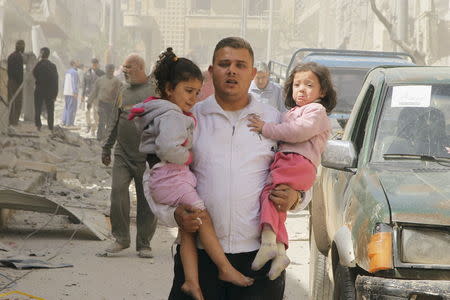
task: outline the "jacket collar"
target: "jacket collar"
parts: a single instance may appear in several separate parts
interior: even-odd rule
[[[220,114],[226,116],[224,111],[217,102],[214,94],[206,99],[200,103],[200,107],[199,112],[204,115],[211,114]],[[248,93],[249,101],[248,105],[242,109],[241,116],[243,115],[245,116],[252,113],[261,115],[263,112],[263,108],[261,103],[257,101],[255,95]]]

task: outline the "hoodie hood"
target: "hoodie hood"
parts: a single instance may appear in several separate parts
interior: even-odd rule
[[[157,117],[170,111],[173,111],[179,113],[183,113],[181,109],[175,104],[167,100],[150,97],[143,102],[138,104],[134,105],[129,116],[130,120],[134,119],[137,128],[140,133]]]

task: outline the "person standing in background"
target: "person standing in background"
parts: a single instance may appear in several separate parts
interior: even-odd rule
[[[66,71],[65,75],[64,84],[64,88],[63,93],[64,91],[65,104],[62,119],[62,125],[67,126],[74,126],[75,119],[77,107],[78,87],[78,73],[76,68],[77,64],[75,60],[70,61],[70,68]]]
[[[91,109],[93,105],[98,107],[94,111],[98,111],[98,118],[99,118],[97,134],[97,140],[103,140],[107,134],[106,129],[107,129],[107,125],[111,122],[111,118],[113,114],[114,104],[118,96],[121,85],[121,81],[114,76],[114,65],[109,63],[106,67],[106,74],[97,79],[94,85],[94,87],[89,97],[87,104],[87,109]]]
[[[22,106],[22,91],[20,90],[17,95],[15,99],[12,99],[21,86],[23,82],[23,74],[24,76],[23,63],[24,65],[23,55],[25,48],[25,42],[22,40],[17,40],[15,47],[15,51],[8,56],[7,61],[7,67],[8,81],[7,85],[8,95],[8,99],[10,107],[9,118],[9,125],[17,126],[21,114]]]
[[[154,83],[145,73],[145,63],[143,58],[136,54],[130,54],[123,64],[123,71],[127,84],[123,86],[114,105],[113,120],[108,127],[108,133],[102,148],[102,163],[107,166],[111,163],[111,150],[114,145],[114,158],[112,170],[111,209],[110,215],[112,234],[116,240],[102,252],[96,254],[99,256],[107,256],[112,253],[117,253],[130,246],[130,202],[129,187],[132,179],[134,180],[136,191],[137,203],[136,228],[136,250],[140,258],[149,258],[153,257],[150,246],[150,242],[156,230],[157,220],[150,208],[145,198],[142,181],[146,165],[146,154],[139,151],[140,137],[134,122],[127,120],[132,106],[151,96],[156,96],[156,87]]]
[[[84,97],[89,97],[91,93],[94,86],[96,80],[100,77],[106,73],[100,69],[99,61],[96,57],[91,60],[92,66],[86,72],[84,76],[84,86],[83,93]],[[94,134],[97,128],[98,121],[98,117],[97,106],[93,106],[92,113],[91,117],[91,109],[87,108],[86,112],[87,132],[88,133]]]
[[[278,84],[274,82],[270,81],[269,73],[269,69],[266,63],[262,62],[257,62],[255,65],[257,72],[255,76],[250,85],[249,92],[250,92],[259,96],[255,98],[260,102],[268,104],[274,107],[281,112],[285,112],[286,108],[284,104],[284,95],[282,87]]]
[[[205,99],[211,95],[214,94],[214,86],[212,80],[211,75],[208,70],[207,70],[202,73],[204,80],[202,86],[202,87],[198,96],[198,101],[201,101]]]
[[[49,60],[50,50],[46,46],[40,49],[40,60],[35,67],[33,71],[33,75],[36,81],[34,94],[35,118],[35,124],[37,129],[40,130],[42,126],[41,119],[41,113],[43,104],[45,104],[47,115],[47,122],[49,130],[53,130],[54,120],[54,105],[58,92],[58,74],[56,65]]]

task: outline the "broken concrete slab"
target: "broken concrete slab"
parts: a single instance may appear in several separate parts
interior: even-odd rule
[[[6,208],[11,209],[32,211],[46,213],[61,215],[66,215],[73,219],[75,219],[86,225],[90,232],[96,236],[100,241],[109,238],[109,230],[107,221],[103,214],[91,208],[69,207],[68,205],[62,204],[42,196],[12,189],[8,189],[0,187],[0,208]]]
[[[19,256],[20,257],[12,257],[4,258],[0,259],[0,264],[5,265],[3,266],[19,269],[45,268],[49,269],[50,268],[58,268],[73,267],[73,265],[71,264],[59,263],[54,263],[47,261],[37,259],[33,258],[27,258]]]
[[[20,170],[31,170],[48,173],[53,174],[55,178],[57,169],[55,165],[53,164],[45,163],[41,162],[27,161],[21,160],[23,161],[17,161],[16,166],[14,166]]]
[[[0,169],[13,169],[17,162],[17,157],[12,153],[2,153],[2,155],[0,157]]]

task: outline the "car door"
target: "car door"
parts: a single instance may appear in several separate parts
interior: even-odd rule
[[[334,234],[343,224],[343,218],[344,210],[347,205],[346,192],[357,172],[357,167],[353,170],[349,171],[342,171],[331,169],[326,169],[322,172],[326,174],[324,182],[327,216],[327,221],[329,228],[330,237],[332,240]],[[367,122],[369,115],[372,101],[374,97],[375,90],[376,76],[370,76],[365,82],[353,109],[352,113],[348,122],[342,139],[352,141],[355,147],[356,152],[359,156],[364,142]]]

